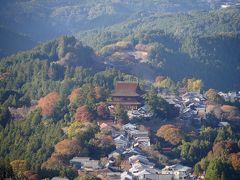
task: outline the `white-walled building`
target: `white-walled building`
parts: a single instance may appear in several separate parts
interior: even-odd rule
[[[166,174],[171,175],[173,176],[173,180],[189,179],[191,179],[191,174],[192,168],[188,167],[189,166],[184,166],[180,164],[175,164],[177,165],[167,166],[166,167],[162,169],[161,174]]]

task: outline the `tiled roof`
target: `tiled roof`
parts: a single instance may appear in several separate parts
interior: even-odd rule
[[[135,97],[139,96],[138,92],[137,94],[138,83],[136,82],[131,82],[121,81],[117,81],[115,87],[115,91],[110,95],[113,96],[120,96]]]
[[[136,101],[134,103],[132,100],[132,102],[118,101],[120,102],[116,101],[112,101],[107,103],[110,103],[108,104],[115,105],[119,104],[124,105],[141,105],[141,103]]]

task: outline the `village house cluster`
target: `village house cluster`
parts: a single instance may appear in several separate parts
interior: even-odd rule
[[[237,102],[235,101],[240,102],[240,91],[238,92],[234,91],[236,92],[230,91],[226,93],[222,92],[217,93],[222,97],[223,97],[223,99],[227,102]]]
[[[170,104],[176,107],[179,111],[179,119],[185,122],[188,121],[193,120],[200,125],[201,121],[205,120],[206,118],[207,113],[206,109],[207,105],[206,103],[207,99],[204,95],[199,92],[201,91],[190,92],[186,92],[184,91],[179,95],[178,96],[172,93],[169,89],[165,88],[158,88],[158,96],[162,97],[163,98]]]
[[[139,129],[137,125],[129,123],[122,126],[118,131],[113,125],[109,125],[105,123],[100,124],[101,131],[106,132],[106,130],[111,131],[114,138],[114,142],[117,149],[108,155],[107,161],[103,163],[99,160],[93,160],[89,157],[75,157],[70,160],[70,164],[76,169],[77,169],[79,174],[84,173],[92,173],[96,175],[101,179],[122,180],[148,180],[165,179],[167,180],[192,179],[191,173],[192,169],[189,167],[178,164],[171,166],[167,166],[163,169],[159,169],[155,167],[155,163],[150,160],[147,155],[142,149],[143,147],[150,146],[150,141],[149,134],[148,130]],[[119,159],[121,163],[126,168],[121,169],[118,164]]]
[[[131,122],[116,128],[114,121],[100,122],[98,124],[102,133],[108,133],[112,136],[116,149],[108,155],[104,162],[101,160],[94,160],[89,157],[75,157],[70,160],[71,166],[78,170],[79,176],[83,173],[91,173],[102,179],[111,180],[178,180],[185,179],[190,180],[195,178],[192,174],[193,171],[191,167],[180,165],[181,160],[176,161],[176,163],[172,165],[167,165],[163,168],[159,168],[143,149],[151,146],[150,133],[146,127],[135,124],[131,120],[135,118],[151,118],[153,115],[148,109],[141,97],[141,91],[138,86],[138,83],[134,82],[117,82],[114,91],[111,95],[111,100],[108,104],[111,111],[118,104],[122,105],[128,112],[128,116]],[[179,120],[186,122],[189,120],[194,120],[201,125],[201,122],[206,119],[208,113],[206,109],[207,105],[207,98],[198,91],[194,92],[184,92],[177,96],[172,93],[168,88],[158,88],[157,90],[158,96],[164,98],[167,102],[175,107],[179,110]],[[230,93],[225,94],[220,92],[219,95],[230,101],[239,98],[239,93],[234,94]],[[229,126],[229,123],[225,122],[220,122],[219,127]],[[171,148],[162,148],[163,152],[167,152],[171,151]],[[165,155],[161,154],[161,157],[167,158]]]
[[[208,115],[212,112],[208,112],[207,107],[207,97],[198,91],[190,92],[184,92],[186,91],[181,92],[178,96],[174,94],[167,88],[157,88],[158,96],[159,96],[163,98],[170,104],[178,108],[179,112],[179,119],[184,122],[193,121],[198,125],[201,126],[201,125],[208,117]],[[231,92],[225,93],[219,92],[218,94],[222,97],[223,97],[225,101],[234,102],[238,102],[240,99],[240,91],[239,93],[235,92]],[[216,128],[221,127],[226,127],[231,125],[229,123],[224,121],[220,121]]]

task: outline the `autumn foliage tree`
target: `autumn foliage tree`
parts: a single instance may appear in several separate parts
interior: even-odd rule
[[[53,153],[50,158],[46,161],[42,163],[41,168],[43,170],[55,169],[60,166],[64,163],[61,157],[62,156],[57,155],[59,154]]]
[[[176,145],[180,143],[183,139],[183,136],[181,130],[173,125],[169,124],[165,125],[164,125],[159,128],[156,135],[159,137],[163,138],[164,140],[169,142],[174,145]]]
[[[174,83],[169,77],[157,76],[155,80],[155,86],[157,87],[168,88],[172,88],[174,85]]]
[[[195,79],[188,79],[187,82],[187,87],[188,91],[196,91],[201,90],[201,89],[203,86],[203,81],[198,79],[197,80]]]
[[[75,120],[70,126],[67,133],[69,138],[74,139],[76,139],[81,146],[83,147],[87,147],[87,145],[90,139],[94,138],[96,133],[99,131],[99,128],[97,124],[93,123],[86,123],[88,122],[83,123],[76,121]]]
[[[163,81],[167,78],[163,76],[157,76],[155,79],[155,86],[160,87],[161,87],[161,85],[162,81]]]
[[[109,117],[110,113],[106,103],[100,103],[97,107],[97,115],[101,118],[105,119]]]
[[[213,150],[208,153],[208,158],[209,160],[219,157],[223,156],[221,157],[227,156],[232,153],[234,153],[238,151],[238,148],[237,143],[236,143],[232,141],[222,141],[220,142],[219,142],[215,144],[214,145],[212,149]]]
[[[230,156],[230,160],[233,167],[235,171],[239,171],[240,173],[240,154],[238,153],[232,153]]]
[[[80,97],[81,93],[81,92],[80,88],[75,88],[77,89],[73,89],[73,90],[69,96],[68,97],[69,100],[71,105],[75,103],[79,102]]]
[[[120,166],[121,170],[126,171],[127,171],[131,168],[131,164],[128,162],[130,161],[124,160],[122,162],[121,160]]]
[[[115,148],[114,142],[112,136],[101,133],[97,133],[94,138],[89,141],[89,150],[91,155],[95,158],[104,157],[111,153]]]
[[[103,91],[101,87],[97,86],[94,88],[95,92],[95,96],[96,100],[100,100],[103,96]]]
[[[10,163],[10,164],[14,173],[16,177],[20,179],[23,178],[24,174],[24,172],[28,170],[27,164],[26,160],[15,160]]]
[[[205,94],[205,96],[209,99],[207,100],[211,103],[218,104],[222,104],[224,101],[224,99],[218,94],[216,90],[212,89],[209,89]]]
[[[55,106],[60,99],[60,94],[56,92],[53,92],[49,93],[47,96],[40,98],[39,102],[38,100],[38,105],[37,107],[41,108],[42,112],[40,113],[44,116],[48,116],[48,117],[53,115]]]
[[[23,176],[29,180],[41,180],[40,176],[34,172],[32,171],[25,171],[23,174]]]
[[[67,139],[65,139],[61,141],[55,145],[54,150],[55,150],[54,152],[58,155],[64,156],[75,155],[79,155],[82,150],[82,149],[77,140],[71,139],[73,140]]]
[[[164,135],[168,130],[168,129],[173,128],[175,128],[175,126],[171,124],[167,124],[162,126],[158,129],[158,130],[156,135],[159,137],[163,137]]]
[[[77,108],[74,118],[75,116],[75,121],[82,122],[88,122],[92,121],[93,117],[92,113],[90,113],[88,107],[85,105],[81,106]]]
[[[73,178],[77,177],[77,171],[71,167],[68,166],[67,163],[66,159],[59,155],[60,154],[53,153],[52,155],[46,162],[42,163],[41,168],[42,175],[43,175],[46,177],[52,177],[56,176],[67,177],[70,179],[75,179]],[[69,159],[68,157],[67,159]]]

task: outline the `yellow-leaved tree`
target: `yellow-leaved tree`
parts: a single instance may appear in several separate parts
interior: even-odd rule
[[[188,91],[198,91],[202,89],[203,85],[203,81],[199,79],[195,80],[196,79],[188,79],[187,82],[187,87]]]
[[[27,164],[26,160],[15,160],[11,162],[10,163],[10,164],[16,177],[19,177],[17,178],[22,179],[24,175],[24,172],[28,170],[27,168]]]

